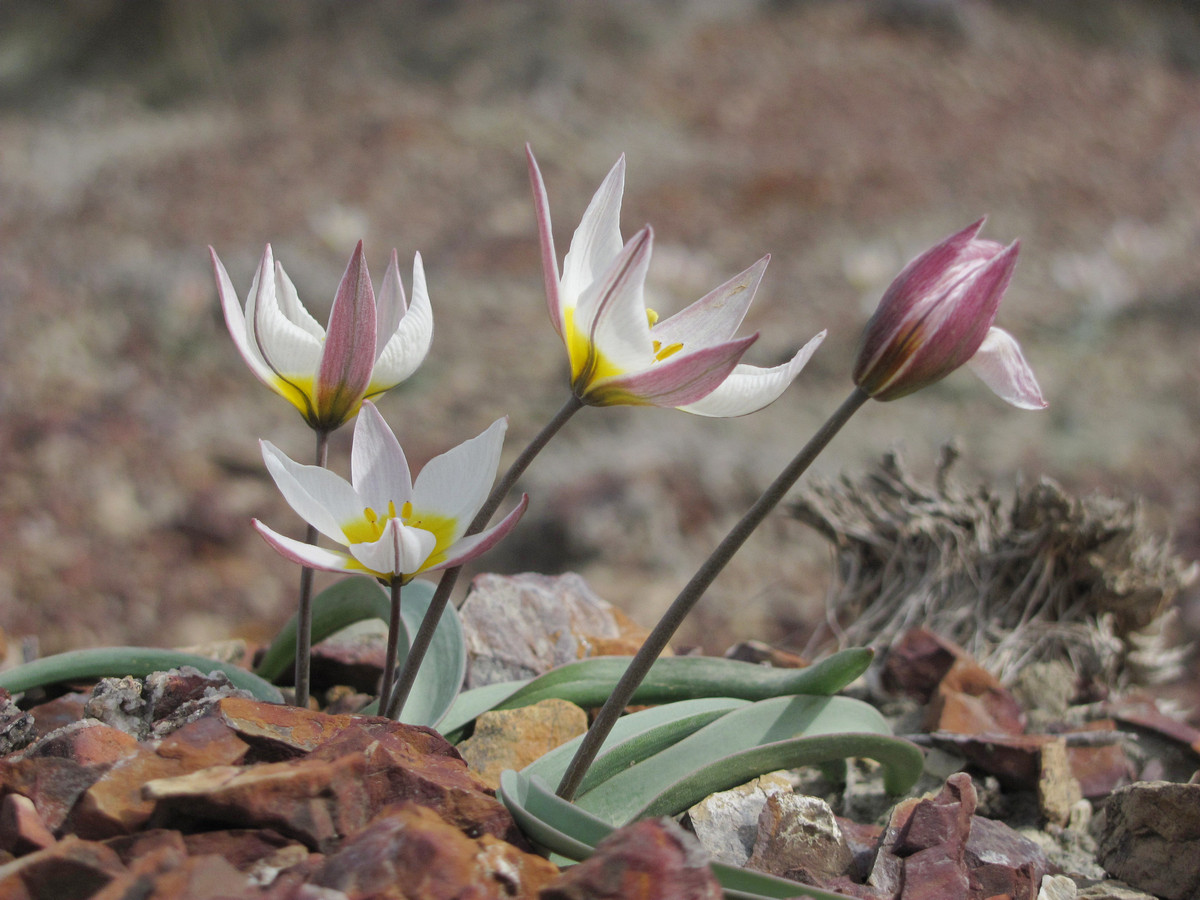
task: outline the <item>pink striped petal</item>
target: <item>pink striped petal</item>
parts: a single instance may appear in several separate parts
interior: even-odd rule
[[[444,559],[434,561],[421,571],[433,571],[458,566],[483,554],[497,543],[513,529],[528,507],[528,494],[523,494],[517,506],[497,525],[478,534],[461,539],[447,548]]]
[[[335,428],[356,412],[370,382],[375,360],[376,336],[376,307],[374,294],[363,253],[363,246],[360,240],[353,253],[334,300],[315,386],[317,422],[310,422],[314,427]]]
[[[689,352],[685,350],[648,368],[622,376],[603,380],[594,384],[582,399],[587,403],[599,406],[622,405],[650,405],[662,407],[681,407],[698,401],[716,389],[733,371],[742,356],[758,337],[756,333],[751,336]]]
[[[286,558],[301,565],[323,571],[355,573],[361,573],[364,569],[348,555],[342,552],[326,549],[281,535],[255,518],[251,524],[274,549]]]
[[[741,364],[713,391],[696,402],[680,406],[683,411],[708,417],[737,417],[758,411],[778,399],[807,363],[827,334],[823,331],[814,337],[787,363],[771,368],[762,368]]]
[[[560,289],[560,277],[550,218],[548,198],[543,179],[530,145],[526,143],[526,152],[530,178],[532,186],[539,239],[546,297],[549,315],[553,325],[561,338],[564,328]]]

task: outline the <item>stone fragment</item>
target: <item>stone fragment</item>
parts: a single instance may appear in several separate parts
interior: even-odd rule
[[[925,730],[978,736],[987,735],[1018,735],[1024,732],[1024,712],[1012,696],[992,674],[969,658],[957,659],[939,683],[926,709]]]
[[[570,573],[554,577],[531,573],[509,576],[490,574],[477,576],[460,611],[468,653],[467,688],[503,681],[534,677],[565,663],[600,655],[630,655],[635,653],[647,633],[612,605],[598,597],[578,574]]]
[[[558,875],[557,867],[542,858],[524,852],[489,835],[472,840],[427,808],[407,802],[388,809],[360,830],[347,838],[313,875],[311,884],[340,891],[350,900],[437,900],[441,898],[470,897],[480,900],[500,900],[506,898],[537,900],[539,890]]]
[[[43,736],[64,726],[85,718],[85,707],[91,693],[71,692],[33,707],[28,711],[35,721],[38,737]]]
[[[1106,797],[1119,786],[1130,783],[1137,771],[1117,736],[1115,720],[1105,719],[1088,723],[1081,732],[1073,733],[1081,737],[1085,734],[1110,732],[1111,740],[1103,742],[1068,742],[1067,753],[1072,773],[1079,784],[1083,796],[1089,799],[1096,799]]]
[[[457,745],[457,749],[473,772],[493,790],[498,789],[500,774],[507,769],[520,770],[551,750],[584,733],[588,727],[587,715],[583,709],[565,700],[551,698],[532,705],[511,710],[497,710],[484,713],[477,717],[473,736]]]
[[[1000,821],[977,816],[971,822],[965,853],[973,895],[983,898],[1006,895],[1015,898],[1034,898],[1044,877],[1049,871],[1049,862],[1039,846]]]
[[[311,678],[314,685],[344,685],[368,694],[377,695],[386,660],[387,626],[380,619],[362,621],[340,631],[313,646],[311,658]]]
[[[524,842],[511,816],[481,781],[471,774],[451,745],[429,728],[368,721],[348,730],[301,759],[237,767],[215,766],[190,775],[153,781],[144,786],[144,795],[157,803],[157,815],[175,824],[204,823],[208,827],[218,826],[271,828],[323,852],[335,848],[342,837],[362,827],[383,808],[406,799],[430,807],[453,825],[471,833],[487,833],[520,844]]]
[[[1073,808],[1084,797],[1079,783],[1074,777],[1067,751],[1066,740],[1062,738],[1055,738],[1042,745],[1039,756],[1038,802],[1041,815],[1047,821],[1063,827],[1069,822]]]
[[[966,845],[977,800],[975,789],[969,776],[958,772],[948,779],[940,792],[931,798],[907,800],[897,804],[881,839],[879,850],[867,883],[885,896],[906,900],[939,897],[967,897],[969,878],[966,863]]]
[[[928,703],[942,679],[958,659],[967,657],[965,651],[954,643],[924,628],[915,628],[906,632],[889,647],[881,669],[881,683],[886,690],[910,696],[922,703]]]
[[[190,857],[180,855],[168,848],[164,847],[132,862],[127,873],[113,879],[111,883],[93,896],[92,900],[128,900],[132,897],[148,900],[248,900],[259,892],[253,891],[250,879],[219,856],[210,855]]]
[[[0,868],[0,897],[22,900],[89,900],[113,880],[126,871],[116,854],[101,844],[68,836],[51,847],[23,856]]]
[[[95,720],[86,718],[67,725],[42,737],[25,751],[26,758],[55,757],[69,759],[86,766],[110,766],[136,749],[138,745],[137,739],[128,733]]]
[[[1077,900],[1158,900],[1152,895],[1132,888],[1118,881],[1106,880],[1081,888],[1077,894]]]
[[[301,848],[305,857],[309,852],[303,845],[270,829],[227,829],[206,831],[180,836],[188,855],[219,855],[240,871],[249,872],[261,861],[274,856],[286,848]]]
[[[1200,784],[1182,784],[1167,782],[1139,782],[1117,789],[1108,799],[1098,839],[1097,859],[1107,872],[1131,886],[1168,900],[1194,900],[1200,893],[1200,823]]]
[[[695,838],[669,818],[641,820],[618,829],[598,844],[593,855],[586,860],[565,870],[558,881],[542,891],[539,900],[722,900],[722,888],[709,867],[707,855]]]
[[[783,792],[768,796],[759,818],[755,843],[746,867],[811,885],[821,885],[831,878],[847,874],[854,860],[853,854],[836,821],[831,807],[821,798]]]
[[[177,831],[166,829],[146,829],[126,835],[120,835],[102,841],[103,845],[114,851],[126,867],[135,860],[160,851],[164,846],[181,857],[189,855],[184,837]]]
[[[20,856],[50,847],[55,843],[55,838],[46,826],[32,801],[19,794],[6,794],[0,802],[0,849],[8,852],[16,856]]]
[[[0,756],[6,756],[29,745],[38,736],[35,720],[29,713],[22,710],[12,699],[7,691],[0,689]]]
[[[105,767],[88,767],[80,765],[73,760],[51,757],[10,761],[0,759],[0,794],[17,793],[32,800],[48,830],[57,833],[76,801],[103,773]]]
[[[1077,900],[1078,890],[1074,880],[1064,875],[1047,875],[1043,877],[1036,900]]]
[[[1040,776],[1040,757],[1042,746],[1056,738],[1045,735],[962,735],[939,731],[931,736],[933,745],[957,754],[987,774],[994,775],[1003,786],[1012,790],[1035,790]]]
[[[103,678],[96,684],[85,706],[85,716],[126,732],[141,740],[150,736],[150,725],[145,716],[146,702],[143,694],[144,682],[131,676],[120,678]]]
[[[217,702],[209,714],[217,717],[254,748],[254,760],[275,760],[295,757],[312,751],[348,729],[362,727],[369,724],[385,728],[396,723],[384,717],[367,717],[355,715],[330,715],[289,705],[271,704],[251,699],[225,698]]]
[[[161,737],[204,715],[209,708],[224,698],[251,698],[249,692],[235,687],[223,671],[215,669],[207,674],[191,666],[184,666],[177,669],[152,673],[144,680],[145,715],[152,734]]]
[[[746,640],[729,647],[723,654],[725,658],[757,664],[764,664],[776,668],[804,668],[810,665],[811,661],[799,655],[757,640]]]
[[[760,817],[769,796],[792,793],[792,785],[781,773],[768,773],[736,788],[712,794],[688,810],[687,821],[705,851],[715,860],[737,866],[744,866],[749,859],[756,842]]]

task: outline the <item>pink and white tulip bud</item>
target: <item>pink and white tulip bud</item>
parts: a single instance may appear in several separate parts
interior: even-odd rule
[[[936,382],[966,363],[1002,399],[1018,408],[1041,409],[1047,405],[1035,378],[1014,338],[992,324],[1017,262],[1019,241],[1006,246],[976,237],[983,224],[983,219],[951,236],[910,262],[890,285],[865,330],[853,374],[855,384],[874,399],[882,401],[898,399]]]

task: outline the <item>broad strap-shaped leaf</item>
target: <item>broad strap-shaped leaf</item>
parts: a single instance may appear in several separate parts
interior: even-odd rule
[[[230,663],[221,662],[195,654],[166,649],[119,646],[71,651],[40,659],[0,673],[0,686],[13,694],[68,681],[93,680],[108,677],[144,677],[154,672],[191,666],[205,673],[222,671],[236,687],[248,691],[257,699],[272,703],[283,703],[283,697],[277,688],[261,677]]]

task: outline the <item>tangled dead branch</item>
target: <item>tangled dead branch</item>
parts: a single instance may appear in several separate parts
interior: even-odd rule
[[[1032,661],[1067,658],[1085,683],[1145,683],[1175,676],[1185,651],[1166,649],[1163,628],[1175,594],[1194,580],[1197,567],[1172,554],[1168,540],[1148,531],[1138,502],[1098,496],[1074,498],[1048,478],[1003,496],[984,485],[968,489],[950,477],[958,451],[944,447],[932,486],[915,480],[896,453],[886,454],[878,470],[856,483],[844,476],[835,482],[813,483],[791,511],[835,546],[840,582],[828,601],[826,640],[832,637],[840,645],[887,646],[908,627],[925,626],[959,643],[1004,680]]]

